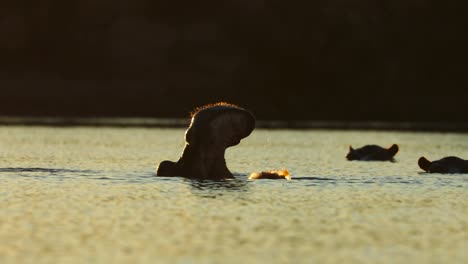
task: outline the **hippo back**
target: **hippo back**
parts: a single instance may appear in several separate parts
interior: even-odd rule
[[[431,162],[430,167],[429,165],[428,171],[434,173],[468,173],[468,161],[462,159],[457,157],[451,156],[449,156],[436,161]]]

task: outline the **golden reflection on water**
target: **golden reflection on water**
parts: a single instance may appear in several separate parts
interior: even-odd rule
[[[237,147],[227,150],[228,167],[237,175],[235,179],[223,181],[196,181],[178,178],[153,178],[156,163],[164,159],[177,159],[183,146],[183,129],[147,129],[0,127],[0,263],[240,263],[466,263],[468,259],[468,179],[466,175],[432,175],[421,173],[415,162],[420,155],[435,159],[449,154],[468,158],[468,135],[423,133],[257,130]],[[394,163],[346,162],[344,156],[350,143],[357,146],[372,143],[387,145],[397,142],[401,148]],[[287,167],[293,176],[291,181],[260,180],[250,181],[246,179],[250,172]]]

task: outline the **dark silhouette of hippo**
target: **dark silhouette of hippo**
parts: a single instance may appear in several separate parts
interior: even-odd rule
[[[225,158],[225,152],[227,148],[239,144],[242,139],[250,135],[255,127],[255,119],[252,113],[238,106],[222,102],[217,104],[208,105],[195,109],[192,113],[191,123],[185,134],[186,145],[181,156],[177,162],[168,161],[166,160],[160,163],[157,169],[157,176],[179,176],[197,179],[215,179],[232,178],[233,176],[226,165]]]
[[[464,160],[460,158],[452,156],[450,156],[432,162],[428,160],[424,157],[420,157],[418,161],[419,167],[427,172],[432,173],[468,173],[468,160]]]
[[[370,161],[390,161],[395,162],[394,158],[395,154],[400,150],[397,144],[393,144],[392,146],[387,149],[376,145],[367,145],[361,148],[353,149],[351,145],[349,147],[349,152],[346,156],[346,160],[347,159],[351,161],[353,160]]]

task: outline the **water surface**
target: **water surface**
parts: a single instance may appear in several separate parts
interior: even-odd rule
[[[7,263],[263,263],[468,263],[468,176],[460,174],[447,175],[423,173],[417,166],[417,160],[422,154],[431,160],[450,155],[468,158],[468,134],[353,131],[300,130],[256,130],[239,145],[228,150],[226,156],[228,166],[236,175],[235,179],[220,181],[202,181],[154,176],[157,163],[165,159],[177,160],[183,148],[184,129],[132,128],[79,128],[0,126],[0,263]],[[350,143],[356,148],[368,143],[387,146],[398,143],[401,151],[396,155],[397,162],[349,162],[344,159]],[[246,180],[249,172],[286,168],[291,172],[293,180]]]

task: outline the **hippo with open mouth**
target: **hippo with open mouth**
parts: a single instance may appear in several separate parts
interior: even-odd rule
[[[216,179],[233,178],[232,174],[226,166],[225,155],[226,149],[240,143],[241,139],[245,138],[250,135],[255,127],[255,118],[252,113],[236,105],[222,102],[201,107],[194,110],[191,115],[192,116],[191,123],[186,131],[185,136],[186,145],[181,156],[177,162],[174,162],[166,160],[160,163],[157,169],[156,176],[179,176],[197,179]]]
[[[418,161],[419,167],[425,171],[431,173],[468,173],[468,161],[454,156],[450,156],[432,162],[428,160],[424,157],[420,157]]]

